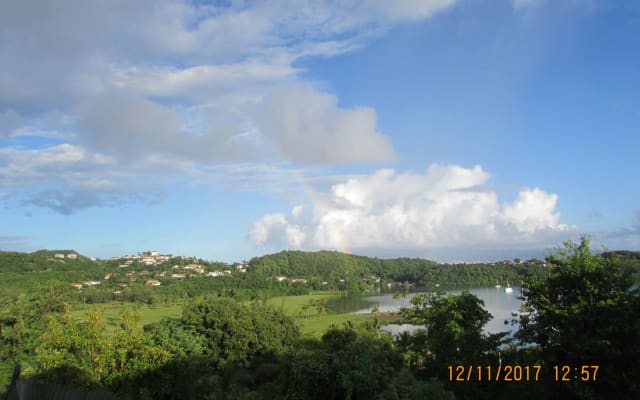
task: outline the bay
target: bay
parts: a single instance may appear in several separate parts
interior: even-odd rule
[[[484,302],[484,308],[493,316],[485,327],[485,332],[491,333],[506,332],[514,333],[518,328],[517,324],[511,325],[510,321],[519,313],[522,302],[519,297],[522,289],[518,286],[514,286],[512,293],[505,292],[504,288],[484,287],[442,290],[444,293],[458,295],[465,291],[475,295]],[[367,314],[375,311],[384,312],[396,312],[403,308],[412,308],[411,300],[415,295],[428,292],[417,290],[407,294],[405,297],[387,293],[370,296],[352,297],[345,297],[328,304],[328,307],[336,311],[344,313]],[[386,324],[380,329],[396,334],[406,331],[413,332],[421,327],[408,324]]]

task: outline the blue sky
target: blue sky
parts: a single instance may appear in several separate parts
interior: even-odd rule
[[[64,3],[56,6],[11,0],[0,4],[0,204],[0,250],[30,251],[41,248],[73,248],[89,256],[106,257],[153,249],[230,262],[284,249],[332,249],[376,256],[417,256],[448,260],[475,260],[541,255],[565,241],[587,233],[598,248],[640,249],[640,187],[634,178],[640,170],[640,60],[637,39],[640,35],[640,5],[633,1],[562,0],[467,0],[195,2],[173,0]]]

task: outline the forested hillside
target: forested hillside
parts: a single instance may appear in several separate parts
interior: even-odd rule
[[[628,266],[633,272],[633,278],[636,283],[640,283],[640,251],[635,251],[620,250],[616,251],[608,251],[603,253],[604,258],[610,258],[617,259],[621,263]]]
[[[292,251],[284,251],[279,253],[253,258],[250,262],[251,270],[260,271],[268,275],[278,275],[291,277],[314,278],[330,283],[338,282],[342,279],[369,282],[378,278],[383,282],[408,282],[421,287],[430,287],[434,285],[449,286],[493,285],[497,282],[503,284],[507,282],[518,283],[527,276],[533,275],[542,276],[545,272],[544,262],[537,260],[488,263],[466,264],[444,264],[429,260],[416,258],[381,259],[327,251],[312,252]]]
[[[109,267],[102,262],[94,261],[72,250],[41,250],[31,253],[9,252],[0,251],[0,297],[7,296],[14,296],[21,293],[30,293],[45,289],[53,284],[69,284],[70,282],[94,279],[105,274]]]
[[[424,259],[414,258],[381,259],[329,251],[308,252],[298,251],[286,251],[254,258],[247,263],[229,264],[186,257],[171,257],[152,265],[147,265],[139,259],[133,260],[129,257],[100,260],[90,259],[72,250],[41,250],[32,253],[0,252],[0,298],[14,298],[20,294],[35,293],[55,287],[67,296],[83,303],[104,303],[114,301],[143,302],[149,304],[172,302],[212,292],[241,299],[254,299],[263,295],[304,294],[311,290],[340,290],[356,293],[376,288],[384,290],[410,286],[428,288],[462,287],[519,284],[528,276],[544,277],[548,272],[546,265],[542,260],[509,260],[490,263],[462,264],[446,264]],[[636,282],[640,281],[640,252],[618,251],[604,253],[603,257],[618,258],[631,267]]]
[[[155,302],[165,298],[173,300],[187,296],[191,297],[213,291],[222,292],[232,290],[235,295],[255,296],[255,292],[267,290],[275,294],[289,294],[304,293],[309,290],[347,290],[354,293],[375,287],[388,288],[402,284],[422,287],[490,285],[511,283],[516,284],[529,275],[543,276],[545,272],[544,264],[537,260],[480,264],[443,264],[424,259],[412,258],[381,259],[329,251],[310,252],[288,251],[253,258],[247,264],[228,264],[176,256],[156,265],[146,265],[139,261],[129,263],[124,258],[109,260],[92,260],[72,250],[42,250],[31,253],[0,252],[0,281],[1,297],[14,297],[21,293],[36,292],[52,286],[67,286],[87,281],[100,282],[100,284],[69,292],[78,295],[83,303],[100,303],[116,300]],[[157,281],[158,287],[144,286],[151,281]],[[217,274],[211,279],[209,273]]]

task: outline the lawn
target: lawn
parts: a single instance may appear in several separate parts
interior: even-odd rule
[[[370,314],[358,314],[336,313],[329,310],[323,307],[323,303],[327,301],[342,295],[340,292],[317,292],[306,295],[292,296],[280,296],[268,299],[266,303],[281,311],[293,318],[299,327],[303,336],[319,337],[328,329],[333,325],[337,326],[341,326],[349,320],[355,325],[372,320],[374,316]]]
[[[340,327],[349,321],[355,326],[367,321],[373,320],[373,316],[370,314],[343,314],[330,313],[326,314],[303,318],[296,318],[296,322],[300,329],[302,335],[319,338],[333,325]]]
[[[322,303],[334,298],[341,296],[341,292],[313,292],[307,295],[285,296],[279,296],[270,298],[267,300],[267,304],[289,316],[294,318],[298,317],[316,315],[318,314],[316,309],[311,305],[315,302],[318,303]]]
[[[337,313],[326,309],[323,305],[326,301],[343,295],[339,292],[316,292],[305,295],[272,297],[267,300],[268,304],[294,319],[303,336],[319,337],[333,325],[341,326],[349,320],[355,325],[371,320],[375,317],[370,314],[351,314]],[[136,305],[117,303],[111,303],[106,305],[96,306],[103,310],[102,320],[107,324],[107,330],[112,331],[120,317],[120,313],[125,309],[136,310],[141,316],[140,326],[159,321],[166,317],[180,318],[183,304],[148,306],[150,305]],[[86,310],[91,306],[82,306],[72,311],[73,317],[86,320]]]

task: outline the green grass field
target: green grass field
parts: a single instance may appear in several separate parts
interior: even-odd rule
[[[267,300],[267,304],[289,316],[296,318],[306,316],[317,315],[317,311],[310,305],[314,301],[325,302],[334,298],[341,296],[341,292],[316,292],[305,295],[272,297]]]
[[[320,337],[328,329],[333,325],[341,326],[350,320],[355,325],[374,319],[371,314],[354,314],[336,313],[322,307],[322,303],[342,295],[340,292],[317,292],[306,295],[292,296],[281,296],[268,299],[266,303],[281,311],[295,320],[303,336]]]
[[[333,325],[340,327],[349,321],[356,326],[366,321],[373,320],[372,314],[325,314],[306,318],[297,318],[296,321],[303,336],[320,337]]]
[[[273,297],[267,300],[267,304],[289,316],[297,323],[303,336],[319,337],[333,325],[341,326],[349,320],[355,325],[374,319],[371,314],[343,314],[330,311],[323,307],[323,303],[342,294],[338,292],[317,292],[306,295]],[[103,309],[102,319],[107,325],[107,331],[112,331],[115,327],[121,312],[125,309],[133,310],[139,313],[141,318],[140,322],[142,326],[150,323],[157,322],[166,317],[173,318],[180,318],[182,310],[182,304],[150,306],[146,305],[134,305],[118,303],[113,303],[96,307]],[[91,306],[83,306],[72,311],[74,317],[80,319],[86,319],[86,310]]]

